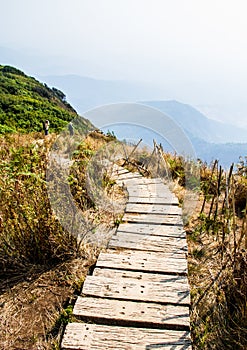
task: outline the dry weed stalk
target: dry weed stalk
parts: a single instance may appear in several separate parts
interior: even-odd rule
[[[194,349],[245,349],[247,345],[247,315],[246,311],[247,293],[247,260],[246,251],[243,241],[243,236],[247,234],[244,230],[246,219],[246,211],[244,216],[238,217],[236,210],[236,189],[239,178],[233,172],[233,165],[228,174],[223,172],[215,162],[208,179],[204,177],[204,197],[200,214],[190,228],[189,235],[189,275],[191,286],[192,305],[191,314]],[[214,184],[215,188],[210,194],[209,188]]]

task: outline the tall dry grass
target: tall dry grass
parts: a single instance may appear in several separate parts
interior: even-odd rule
[[[50,135],[44,139],[40,133],[23,135],[7,135],[0,138],[0,234],[0,280],[20,271],[31,264],[51,266],[71,258],[78,254],[78,241],[74,236],[64,230],[51,208],[47,191],[46,172],[49,149],[55,140],[56,135]],[[102,147],[113,139],[96,132],[83,141],[75,153],[75,161],[68,179],[72,193],[79,207],[84,211],[92,210],[92,217],[101,216],[87,192],[85,180],[86,168],[93,155]]]
[[[33,135],[12,135],[1,137],[0,141],[1,145],[0,186],[1,190],[0,203],[1,230],[0,231],[0,269],[2,277],[8,273],[29,264],[54,264],[70,257],[75,250],[76,244],[75,238],[65,233],[51,210],[46,189],[46,181],[45,176],[47,157],[47,153],[52,142],[52,137],[42,140],[39,134]]]

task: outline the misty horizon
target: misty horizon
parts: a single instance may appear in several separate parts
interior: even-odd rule
[[[99,80],[114,80],[138,83],[149,86],[153,93],[148,99],[176,100],[193,106],[212,119],[247,127],[247,106],[246,95],[247,68],[246,64],[247,56],[246,46],[247,40],[247,33],[245,16],[247,5],[243,0],[225,2],[224,0],[201,2],[190,0],[184,2],[178,1],[158,0],[154,2],[147,0],[122,0],[86,1],[73,0],[68,3],[63,0],[44,1],[40,3],[29,0],[22,1],[10,0],[1,4],[2,17],[0,25],[0,63],[13,65],[36,77],[42,76],[74,74]]]

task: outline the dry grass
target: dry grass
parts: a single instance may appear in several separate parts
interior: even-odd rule
[[[200,216],[203,198],[198,203],[197,209],[194,216],[187,227],[189,254],[188,260],[189,272],[189,280],[191,288],[191,297],[192,301],[191,308],[191,328],[194,350],[205,349],[205,350],[212,349],[218,350],[225,349],[246,350],[247,342],[247,256],[244,242],[242,235],[242,228],[244,217],[240,219],[233,212],[231,207],[228,211],[224,211],[225,195],[225,187],[212,205],[213,196],[216,191],[211,189],[216,186],[217,180],[209,176],[210,183],[207,186],[212,194],[204,204],[203,212]],[[233,190],[230,195],[234,196]]]
[[[210,167],[206,164],[200,163],[200,183],[198,183],[198,166],[192,162],[187,163],[179,156],[168,154],[163,154],[174,183],[172,189],[178,198],[180,203],[184,204],[186,193],[190,193],[190,188],[198,189],[199,194],[197,203],[193,213],[186,225],[189,252],[188,257],[189,281],[191,289],[191,330],[193,350],[220,350],[225,349],[243,350],[247,348],[247,218],[246,214],[247,174],[247,163],[242,165],[235,173],[232,168],[226,173],[219,165],[217,161]]]
[[[100,148],[108,143],[112,139],[94,131],[83,143],[76,157],[77,161],[70,173],[75,176],[77,181],[71,185],[71,189],[82,210],[87,221],[91,223],[92,230],[86,243],[77,241],[75,237],[64,231],[51,209],[45,186],[45,173],[47,161],[47,153],[56,135],[51,135],[43,141],[40,134],[20,135],[12,135],[1,138],[1,172],[0,251],[0,349],[6,350],[29,349],[58,349],[61,333],[65,324],[70,319],[71,307],[90,268],[95,262],[100,249],[105,242],[121,213],[112,213],[96,206],[85,194],[85,168],[93,156]],[[107,177],[102,190],[113,201],[118,201],[122,206],[125,202],[123,190]]]
[[[206,232],[202,233],[197,237],[193,237],[194,232],[190,233],[190,239],[188,240],[189,252],[188,264],[189,268],[189,280],[191,288],[192,307],[191,316],[192,334],[194,349],[245,349],[247,344],[246,321],[246,308],[247,276],[246,271],[247,265],[246,252],[239,252],[234,263],[233,256],[230,252],[224,254],[224,258],[222,259],[221,245],[214,236],[209,236]],[[200,225],[200,222],[195,220],[194,225]]]

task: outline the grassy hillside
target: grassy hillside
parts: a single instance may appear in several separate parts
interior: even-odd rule
[[[63,92],[55,88],[50,88],[45,84],[41,83],[32,77],[25,75],[22,71],[10,66],[0,66],[0,133],[13,132],[19,131],[21,132],[42,131],[42,121],[46,119],[50,120],[50,125],[51,131],[60,131],[68,122],[76,117],[77,113],[66,100],[66,97]]]

